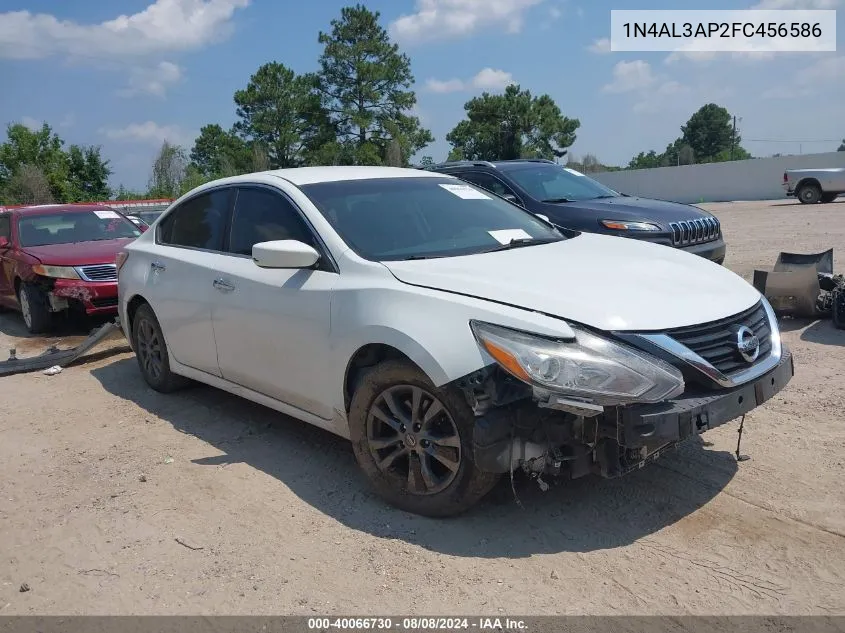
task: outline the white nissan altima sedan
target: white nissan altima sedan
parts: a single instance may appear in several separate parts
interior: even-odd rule
[[[350,439],[355,456],[377,492],[394,505],[422,515],[444,516],[463,512],[486,494],[501,475],[519,469],[532,477],[600,475],[613,478],[640,467],[687,438],[744,415],[782,389],[794,375],[791,355],[781,342],[777,321],[767,301],[748,283],[722,266],[676,249],[628,239],[559,230],[518,206],[450,176],[421,170],[373,167],[315,167],[258,173],[212,181],[184,195],[118,257],[120,319],[148,385],[168,393],[191,379],[229,391]]]

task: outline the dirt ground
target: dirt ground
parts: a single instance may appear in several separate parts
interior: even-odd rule
[[[786,322],[782,325],[796,361],[796,376],[782,393],[747,417],[742,450],[753,459],[738,464],[733,457],[738,421],[706,433],[700,441],[625,479],[610,481],[586,478],[541,492],[533,483],[517,481],[518,507],[506,482],[471,514],[445,521],[425,520],[387,507],[371,494],[346,441],[211,388],[199,387],[164,397],[144,386],[132,355],[124,353],[67,369],[53,378],[37,373],[0,378],[0,614],[467,614],[845,614],[845,333],[824,322]],[[840,272],[845,271],[845,201],[807,208],[790,202],[706,204],[722,220],[729,248],[726,265],[748,278],[755,267],[771,267],[779,250],[815,252],[834,246]],[[0,315],[0,357],[13,345],[26,356],[48,345],[43,339],[24,341],[18,315]]]

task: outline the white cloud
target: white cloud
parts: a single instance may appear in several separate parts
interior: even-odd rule
[[[677,101],[681,97],[689,95],[691,92],[690,88],[674,80],[667,80],[658,84],[656,88],[646,90],[641,92],[640,99],[633,107],[633,110],[638,113],[651,113],[660,111],[665,108],[667,103],[672,103]]]
[[[465,85],[463,81],[455,78],[447,80],[429,79],[426,83],[426,88],[431,92],[443,94],[461,91],[465,89]]]
[[[138,67],[131,70],[127,86],[118,92],[119,96],[129,97],[137,95],[147,94],[159,97],[164,97],[168,87],[179,82],[182,77],[182,71],[178,65],[165,61],[152,68]]]
[[[177,51],[197,49],[226,35],[234,12],[248,6],[251,0],[157,0],[142,11],[131,15],[121,15],[111,20],[92,24],[84,24],[69,20],[61,20],[50,14],[34,14],[28,11],[16,11],[0,13],[0,58],[27,59],[41,59],[56,55],[99,61]]]
[[[514,82],[513,75],[508,72],[487,67],[483,69],[472,78],[472,86],[479,89],[490,90],[496,90],[503,89]]]
[[[591,52],[597,54],[604,54],[611,53],[611,42],[609,38],[601,38],[596,40],[590,45],[586,48]]]
[[[41,129],[43,124],[40,120],[28,116],[24,116],[20,118],[20,123],[28,128],[33,131],[37,131]]]
[[[473,88],[481,90],[501,90],[515,82],[512,74],[502,70],[487,67],[478,72],[474,77],[466,81],[456,78],[446,80],[430,79],[426,81],[426,88],[431,92],[443,94],[463,91]]]
[[[173,125],[161,125],[152,121],[148,121],[141,123],[131,123],[121,128],[106,127],[100,129],[100,133],[113,140],[119,140],[158,145],[166,140],[173,144],[184,144],[190,141],[188,136],[180,127]]]
[[[621,61],[616,64],[613,69],[613,81],[602,88],[603,91],[609,93],[622,93],[635,91],[649,87],[654,84],[657,80],[649,64],[643,60],[634,60],[629,62],[625,61]]]
[[[843,0],[762,0],[750,8],[757,10],[762,10],[815,9],[834,9],[843,5]]]
[[[558,19],[563,16],[563,11],[558,7],[549,7],[549,16],[553,21]]]
[[[405,42],[417,42],[466,36],[488,27],[504,27],[507,32],[514,33],[521,31],[525,12],[530,8],[543,2],[545,0],[416,0],[416,12],[409,15],[403,15],[389,25],[389,30],[392,37]]]

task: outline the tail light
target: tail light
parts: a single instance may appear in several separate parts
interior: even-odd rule
[[[115,263],[117,272],[119,272],[129,257],[129,253],[125,251],[120,251],[122,252],[117,253]]]

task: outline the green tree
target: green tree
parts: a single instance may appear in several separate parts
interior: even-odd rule
[[[184,148],[171,144],[165,139],[154,161],[147,194],[151,198],[176,198],[183,192],[183,188],[186,182],[200,183],[200,178],[197,169],[188,171],[188,159]]]
[[[112,193],[108,183],[109,176],[113,173],[109,166],[109,161],[102,157],[100,147],[71,145],[67,153],[68,163],[68,202],[97,201],[108,200]]]
[[[435,162],[431,156],[426,155],[421,158],[420,162],[420,166],[424,168],[429,168],[434,166]]]
[[[840,145],[837,150],[838,151],[845,151],[845,140],[844,138],[842,142]]]
[[[25,205],[46,204],[55,202],[50,187],[50,183],[41,169],[35,165],[23,164],[18,166],[5,185],[3,196],[10,204],[21,204]]]
[[[147,193],[128,189],[121,183],[114,194],[114,198],[116,201],[137,200],[143,199],[147,197]]]
[[[714,162],[731,159],[730,154],[733,149],[734,158],[745,157],[748,153],[740,147],[741,139],[734,129],[733,119],[727,109],[714,103],[710,103],[703,106],[689,118],[686,124],[681,127],[681,140],[692,149],[697,161],[701,163]]]
[[[0,190],[5,189],[13,175],[25,165],[38,168],[49,184],[52,198],[60,203],[68,200],[68,158],[63,149],[64,142],[46,122],[35,132],[22,124],[13,123],[7,126],[7,140],[0,145]]]
[[[379,23],[380,14],[360,5],[341,9],[341,18],[331,21],[331,33],[320,32],[318,41],[325,47],[319,59],[320,69],[315,86],[334,129],[336,142],[323,147],[319,155],[324,160],[333,154],[329,163],[384,164],[387,160],[388,149],[393,139],[400,144],[404,164],[415,153],[433,141],[432,135],[411,112],[416,103],[416,94],[410,89],[414,82],[409,58],[400,52],[397,45],[391,42],[387,32]],[[393,123],[395,134],[389,133],[388,126]]]
[[[643,169],[654,168],[662,166],[661,162],[662,156],[657,154],[653,149],[648,152],[641,152],[629,161],[626,169]]]
[[[466,117],[445,137],[453,147],[448,158],[471,160],[495,160],[533,157],[550,159],[564,156],[575,140],[580,123],[577,119],[570,119],[562,114],[560,109],[551,97],[547,95],[532,97],[530,91],[521,89],[519,85],[512,84],[506,88],[503,94],[492,94],[485,92],[467,102],[464,106]]]
[[[198,172],[209,179],[235,175],[249,171],[250,152],[246,142],[237,135],[234,130],[226,131],[218,124],[210,124],[202,127],[190,153],[191,163]]]
[[[252,163],[257,151],[265,155],[270,168],[297,167],[308,163],[311,153],[328,139],[329,127],[328,116],[322,108],[319,95],[314,91],[316,80],[313,75],[299,75],[279,62],[272,62],[262,65],[251,78],[246,88],[236,92],[234,96],[239,120],[233,129],[250,143],[259,145],[261,149],[246,153]]]

